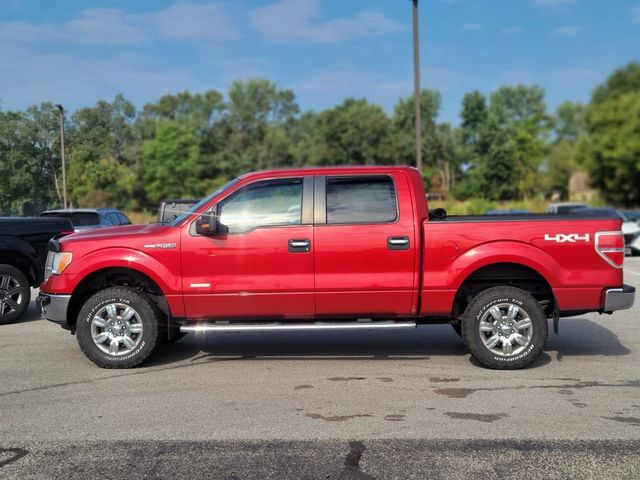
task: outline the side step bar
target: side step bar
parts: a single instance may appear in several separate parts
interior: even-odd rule
[[[281,331],[303,331],[326,330],[357,330],[390,329],[415,328],[417,324],[413,321],[358,321],[354,322],[321,322],[299,323],[219,323],[195,323],[192,325],[187,324],[180,327],[180,332],[258,332]]]

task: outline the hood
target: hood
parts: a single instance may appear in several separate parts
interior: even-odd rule
[[[176,228],[167,225],[157,224],[150,224],[128,225],[123,226],[99,228],[76,232],[61,239],[61,244],[69,246],[75,243],[82,243],[96,241],[105,241],[114,246],[126,246],[129,241],[136,243],[135,239],[142,239],[148,237],[163,236],[168,230],[172,230]]]

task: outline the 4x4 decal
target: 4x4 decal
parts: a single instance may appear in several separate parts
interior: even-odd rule
[[[588,234],[581,235],[576,233],[572,233],[570,234],[554,234],[556,235],[545,234],[544,239],[546,241],[554,241],[558,243],[564,243],[568,242],[573,243],[580,242],[580,241],[589,243],[590,239],[590,235]]]

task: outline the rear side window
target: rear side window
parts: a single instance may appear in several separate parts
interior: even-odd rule
[[[368,176],[364,177],[341,177],[327,178],[326,188],[327,202],[327,224],[372,223],[385,223],[394,222],[397,218],[397,202],[393,180],[387,176]]]

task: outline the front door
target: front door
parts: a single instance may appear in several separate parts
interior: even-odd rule
[[[244,186],[219,201],[215,207],[220,223],[228,229],[228,233],[214,236],[200,236],[195,233],[195,218],[182,230],[182,246],[183,288],[186,314],[191,319],[225,318],[242,317],[289,318],[310,317],[314,315],[314,283],[312,207],[312,177],[305,179],[301,177],[258,181]]]

